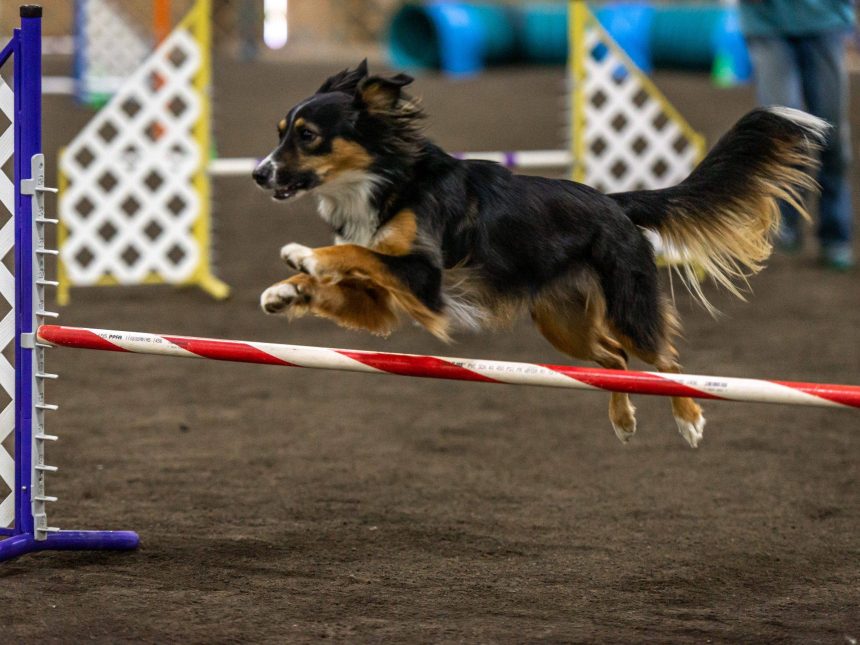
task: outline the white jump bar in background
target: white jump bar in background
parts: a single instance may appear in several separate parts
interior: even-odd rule
[[[533,150],[524,151],[500,152],[496,151],[480,152],[456,153],[452,156],[462,159],[494,161],[511,168],[527,169],[532,168],[559,168],[570,167],[573,158],[568,150]],[[214,176],[233,176],[250,175],[259,161],[254,158],[220,158],[209,161],[209,175]]]

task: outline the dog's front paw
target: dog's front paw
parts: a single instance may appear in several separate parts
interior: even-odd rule
[[[289,266],[294,269],[310,275],[315,275],[317,262],[312,249],[303,245],[295,243],[290,243],[281,248],[280,254],[283,261]]]
[[[261,307],[266,314],[275,314],[284,313],[292,306],[298,304],[306,304],[309,297],[303,290],[300,285],[287,281],[273,285],[266,289],[261,295]]]

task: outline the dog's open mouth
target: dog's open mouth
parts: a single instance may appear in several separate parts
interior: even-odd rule
[[[284,185],[276,186],[273,189],[272,196],[274,200],[281,201],[290,199],[311,188],[314,182],[306,178],[302,178]]]
[[[298,187],[284,187],[274,189],[273,194],[273,199],[280,201],[287,200],[294,196],[302,189]]]
[[[302,181],[292,183],[286,186],[281,186],[273,188],[273,199],[280,201],[291,199],[308,187],[306,182]]]

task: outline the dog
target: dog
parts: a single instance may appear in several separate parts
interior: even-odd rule
[[[293,242],[280,249],[283,262],[299,273],[264,290],[260,302],[265,313],[296,317],[311,313],[345,326],[387,336],[404,313],[446,342],[454,328],[479,329],[502,325],[527,312],[542,335],[563,354],[613,369],[627,369],[630,354],[665,373],[682,371],[673,342],[681,327],[673,303],[661,290],[653,249],[641,229],[654,231],[683,253],[682,277],[695,296],[711,309],[694,274],[700,268],[738,297],[748,276],[760,270],[772,249],[769,237],[779,224],[779,200],[787,201],[803,213],[803,193],[817,188],[813,175],[829,126],[825,121],[800,111],[781,107],[755,109],[739,120],[682,183],[665,189],[603,194],[588,186],[570,181],[518,175],[493,162],[455,159],[422,134],[423,113],[419,103],[403,91],[414,80],[406,75],[370,75],[365,62],[329,77],[313,95],[294,106],[278,124],[278,146],[256,166],[252,178],[276,200],[286,201],[308,192],[316,196],[319,215],[333,228],[335,245],[312,249]],[[701,408],[691,398],[673,397],[670,404],[681,435],[694,448],[701,440],[705,423]],[[608,414],[617,438],[626,443],[636,431],[635,410],[625,393],[612,393]]]

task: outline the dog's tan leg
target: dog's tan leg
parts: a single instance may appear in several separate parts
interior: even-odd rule
[[[703,436],[703,432],[706,421],[701,408],[693,399],[685,397],[672,397],[671,402],[673,414],[680,433],[691,447],[697,447]],[[682,369],[678,361],[677,351],[670,345],[666,351],[660,355],[644,359],[655,366],[659,371],[669,373],[681,373]]]
[[[678,353],[672,343],[673,339],[680,333],[680,324],[675,310],[670,302],[662,302],[662,315],[663,323],[659,351],[645,351],[632,344],[629,339],[622,338],[627,349],[647,363],[652,365],[659,371],[667,373],[681,373],[682,369],[679,361]],[[691,447],[696,447],[703,437],[703,431],[706,421],[702,413],[701,407],[693,400],[687,397],[671,397],[672,411],[680,433]]]
[[[295,243],[290,243],[281,248],[281,257],[290,267],[312,276],[325,283],[335,283],[348,277],[364,279],[390,289],[404,288],[402,283],[382,262],[379,254],[367,248],[352,244],[345,244],[325,247],[311,248]]]
[[[539,330],[554,347],[574,358],[593,361],[602,367],[614,369],[627,369],[627,357],[623,348],[610,334],[605,323],[602,298],[593,293],[591,297],[577,301],[574,295],[568,302],[557,299],[538,299],[532,311],[532,316]],[[616,435],[623,443],[627,443],[636,430],[635,410],[626,393],[612,393],[609,406],[609,417]]]
[[[396,328],[398,320],[389,295],[385,290],[375,288],[367,282],[345,279],[335,284],[319,282],[316,278],[306,274],[297,274],[289,279],[275,284],[264,291],[261,297],[261,306],[268,314],[282,314],[291,318],[300,317],[309,313],[329,319],[346,328],[366,330],[376,334],[386,335]]]
[[[347,282],[355,288],[362,284],[374,294],[386,294],[391,307],[405,312],[439,338],[448,340],[448,321],[441,311],[433,311],[413,293],[400,276],[394,274],[383,260],[383,255],[361,246],[348,244],[313,249],[297,244],[289,244],[281,249],[281,256],[288,265],[313,277],[322,285],[335,285]]]

